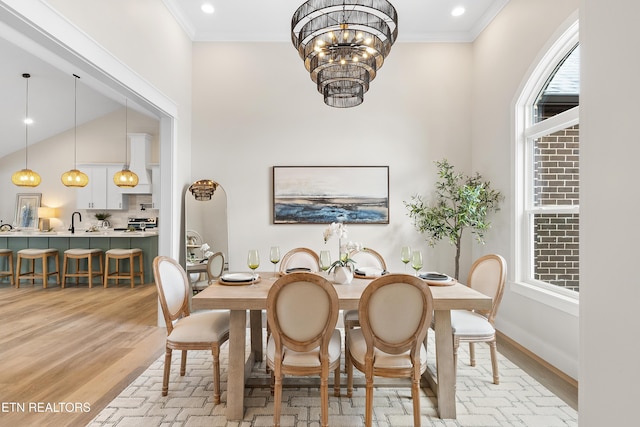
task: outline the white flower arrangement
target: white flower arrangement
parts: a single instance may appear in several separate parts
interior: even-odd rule
[[[342,240],[348,238],[348,232],[347,227],[344,223],[338,222],[339,223],[333,222],[324,231],[323,235],[325,244],[334,235],[338,237],[339,258],[331,266],[328,271],[330,272],[337,267],[347,267],[352,266],[355,262],[353,259],[349,258],[349,252],[356,250],[360,250],[361,246],[360,244],[350,241],[343,245]]]
[[[206,243],[205,243],[201,245],[200,249],[202,250],[204,259],[208,259],[212,254],[213,256],[213,252],[209,250],[210,248],[210,246]]]

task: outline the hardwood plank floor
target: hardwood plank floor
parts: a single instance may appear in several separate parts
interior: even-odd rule
[[[128,286],[104,288],[70,287],[63,289],[57,287],[44,289],[40,286],[22,285],[20,289],[11,288],[8,284],[1,284],[0,290],[0,364],[0,425],[24,426],[84,426],[94,417],[135,378],[163,353],[167,330],[157,327],[157,299],[155,285],[149,284],[132,289]]]
[[[84,426],[93,418],[135,378],[163,353],[166,329],[157,327],[157,303],[155,286],[151,284],[131,288],[127,286],[105,288],[69,287],[64,289],[25,285],[16,290],[5,283],[0,283],[0,393],[0,425],[23,426]],[[577,383],[563,376],[507,338],[499,335],[498,347],[500,352],[561,398],[573,408],[577,410]]]

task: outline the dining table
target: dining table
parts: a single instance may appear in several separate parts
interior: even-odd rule
[[[257,281],[252,284],[226,284],[214,283],[192,297],[192,310],[213,309],[230,309],[229,349],[227,383],[227,405],[226,416],[228,420],[242,420],[244,415],[244,387],[255,362],[263,361],[262,310],[266,309],[267,294],[274,282],[280,277],[278,273],[261,272]],[[453,339],[450,310],[486,310],[491,308],[492,298],[454,280],[452,285],[429,286],[433,298],[435,326],[436,366],[435,372],[427,368],[423,376],[436,395],[439,416],[444,419],[456,419],[456,399],[455,394],[456,368],[454,364]],[[341,310],[357,309],[362,292],[373,279],[355,277],[350,284],[335,285]],[[247,311],[249,312],[250,340],[250,352],[246,355],[247,323]]]

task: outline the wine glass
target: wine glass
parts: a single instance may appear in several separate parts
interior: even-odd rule
[[[255,271],[259,266],[260,262],[259,253],[257,249],[251,249],[248,253],[247,264],[248,266],[252,271],[251,286],[254,286],[255,275]]]
[[[411,255],[411,263],[412,267],[415,271],[416,278],[418,276],[418,272],[423,266],[423,262],[422,255],[420,251],[413,251]]]
[[[326,250],[324,250],[320,252],[319,260],[320,268],[326,273],[329,268],[330,268],[331,264],[331,258],[330,251]]]
[[[272,246],[270,249],[270,260],[274,265],[274,278],[276,274],[276,266],[277,264],[280,260],[280,254],[279,247],[277,246]]]
[[[407,265],[411,258],[411,250],[409,246],[403,246],[401,249],[401,260],[405,265],[405,273],[407,269]]]

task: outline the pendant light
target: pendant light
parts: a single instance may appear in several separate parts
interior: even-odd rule
[[[22,75],[26,82],[26,102],[25,125],[25,168],[12,174],[12,181],[16,186],[29,187],[35,187],[39,185],[41,181],[40,175],[32,170],[28,169],[28,159],[27,155],[28,147],[28,128],[29,124],[28,105],[29,83],[30,74],[26,73]]]
[[[66,172],[61,176],[61,180],[64,185],[68,187],[84,187],[88,184],[89,180],[88,176],[84,173],[77,169],[77,81],[81,78],[77,75],[73,74],[75,86],[74,87],[74,158],[74,168]]]
[[[133,188],[138,184],[139,180],[137,174],[129,170],[128,157],[128,137],[127,133],[128,129],[128,106],[126,98],[125,100],[125,163],[122,170],[114,174],[113,180],[116,186],[123,188]]]

